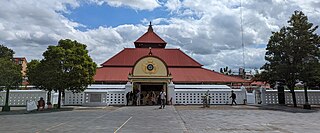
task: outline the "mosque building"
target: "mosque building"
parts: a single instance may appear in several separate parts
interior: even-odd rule
[[[247,83],[248,81],[243,79],[226,75],[204,68],[203,65],[196,61],[179,49],[175,48],[166,48],[167,43],[155,33],[150,22],[148,31],[134,42],[135,48],[125,48],[121,51],[103,63],[102,63],[100,68],[98,68],[94,77],[95,84],[124,84],[129,83],[133,86],[130,91],[134,92],[138,90],[143,93],[147,93],[151,91],[154,91],[158,93],[162,90],[168,91],[168,84],[197,86],[206,85],[230,85],[243,83]]]

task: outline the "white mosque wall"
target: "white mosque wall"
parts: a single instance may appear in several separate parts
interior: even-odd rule
[[[175,85],[175,102],[172,104],[192,105],[198,104],[202,104],[202,103],[204,96],[208,95],[210,98],[210,104],[230,104],[232,100],[231,101],[230,95],[231,97],[231,90],[233,90],[237,97],[235,101],[239,104],[243,104],[246,96],[246,92],[239,89],[230,89],[232,88],[226,85]]]
[[[263,92],[260,94],[265,95],[263,99],[262,97],[262,104],[278,104],[278,94],[277,90],[266,90],[264,94]],[[319,105],[320,103],[320,90],[309,90],[307,91],[308,95],[308,101],[310,105]],[[305,103],[305,95],[304,90],[295,90],[297,104],[300,105],[306,104]],[[285,90],[285,103],[288,104],[293,104],[292,95],[289,90]],[[264,102],[263,100],[264,98]]]
[[[75,93],[67,91],[65,94],[64,105],[124,105],[126,101],[125,100],[126,85],[91,85],[83,92],[79,93]]]
[[[26,106],[26,102],[29,101],[38,101],[42,96],[45,100],[47,97],[47,93],[46,91],[38,90],[10,90],[9,93],[9,106]],[[4,106],[6,97],[6,91],[1,91],[0,94],[0,106]]]
[[[189,105],[196,104],[202,104],[203,98],[207,93],[210,98],[210,104],[230,104],[231,102],[231,97],[230,99],[231,93],[231,89],[175,89],[176,96],[176,100],[175,104]],[[238,104],[242,104],[244,99],[244,92],[243,92],[239,90],[234,90],[234,92],[237,96],[236,101]]]
[[[125,94],[130,91],[133,86],[129,84],[123,85],[93,85],[88,87],[84,92],[78,93],[73,93],[69,91],[65,91],[65,96],[62,100],[62,105],[125,105],[126,101]],[[231,97],[230,99],[231,92],[231,88],[226,88],[226,86],[200,85],[179,85],[169,84],[168,87],[168,102],[172,97],[172,104],[192,105],[201,104],[203,98],[207,93],[210,98],[210,104],[231,104]],[[246,98],[248,104],[278,104],[278,94],[276,90],[267,90],[263,89],[258,91],[253,91],[253,93],[249,93],[242,91],[238,89],[233,89],[237,96],[236,102],[239,104],[243,104]],[[10,106],[26,106],[26,102],[31,100],[38,101],[42,97],[47,100],[47,92],[40,90],[10,90],[10,94],[9,103]],[[320,90],[308,90],[308,94],[309,104],[314,105],[320,105]],[[297,100],[297,104],[301,105],[305,103],[304,90],[295,90]],[[292,104],[292,96],[290,92],[286,90],[285,93],[285,98],[286,104]],[[0,106],[4,106],[6,94],[6,92],[1,90],[0,95]],[[52,104],[57,104],[58,93],[52,93]]]

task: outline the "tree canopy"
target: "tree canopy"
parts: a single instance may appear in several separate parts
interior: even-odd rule
[[[59,91],[58,108],[60,108],[61,93],[66,89],[75,92],[81,92],[85,90],[87,86],[94,82],[93,77],[96,71],[96,65],[88,54],[88,52],[85,45],[78,42],[67,39],[65,40],[60,40],[57,46],[49,46],[45,52],[43,53],[44,59],[39,62],[34,61],[33,64],[31,64],[29,73],[31,82],[36,84],[41,89],[52,90]],[[31,76],[36,73],[40,73],[38,78],[33,76]],[[41,80],[45,79],[45,81]]]
[[[0,83],[0,91],[4,87],[8,88],[12,88],[13,86],[17,86],[21,84],[22,78],[21,67],[13,62],[13,57],[14,51],[8,48],[3,45],[0,45]]]
[[[319,78],[319,51],[320,37],[315,32],[319,26],[313,26],[313,24],[309,22],[307,17],[300,11],[295,11],[288,22],[289,26],[285,26],[280,29],[280,31],[274,32],[272,34],[267,45],[265,59],[268,61],[262,68],[266,70],[261,77],[270,82],[280,81],[284,81],[291,90],[294,97],[294,85],[297,80],[301,80],[307,82],[316,82]]]
[[[21,84],[22,78],[21,67],[10,60],[4,58],[0,58],[0,90],[1,90],[5,88],[12,88],[20,85]]]
[[[5,106],[1,109],[4,111],[10,111],[10,108],[8,104],[9,98],[9,89],[16,87],[17,87],[21,84],[22,80],[21,66],[18,65],[13,62],[13,57],[14,51],[2,45],[0,45],[0,91],[3,91],[1,90],[6,89],[6,95]]]
[[[27,72],[28,82],[33,85],[40,89],[49,91],[53,91],[52,86],[50,86],[50,82],[46,81],[50,79],[50,73],[48,73],[48,71],[52,71],[43,63],[44,64],[40,64],[40,61],[36,60],[32,60],[28,63],[27,68]]]
[[[10,49],[3,45],[0,45],[0,58],[13,59],[14,51]]]
[[[227,66],[224,68],[220,68],[220,73],[227,75],[232,75],[232,73],[231,69],[227,68],[229,67]]]

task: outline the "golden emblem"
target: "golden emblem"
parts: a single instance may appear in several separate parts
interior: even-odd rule
[[[148,59],[150,60],[146,61],[147,62],[143,64],[142,67],[144,72],[148,74],[153,74],[157,72],[157,65],[152,61],[154,60]]]

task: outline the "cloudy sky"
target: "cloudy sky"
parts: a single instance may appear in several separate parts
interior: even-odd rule
[[[289,18],[295,10],[301,10],[309,17],[309,21],[316,25],[320,25],[320,0],[242,0],[242,6],[240,6],[240,0],[0,0],[0,43],[14,50],[18,57],[22,56],[28,59],[42,59],[42,54],[46,49],[48,45],[56,45],[58,40],[69,38],[78,41],[87,45],[90,55],[97,64],[101,64],[124,48],[130,48],[134,47],[133,42],[144,33],[146,32],[149,21],[152,21],[154,31],[168,43],[166,48],[179,48],[202,64],[207,68],[218,71],[220,67],[228,66],[235,70],[244,65],[247,69],[256,68],[260,68],[265,62],[264,57],[266,45],[271,34],[271,31],[278,31],[282,26],[286,26]],[[243,53],[241,37],[241,17],[240,9],[242,9],[243,27],[243,42],[245,46],[245,63],[243,63],[242,53]]]

